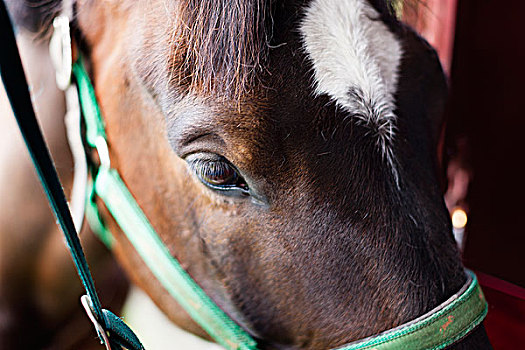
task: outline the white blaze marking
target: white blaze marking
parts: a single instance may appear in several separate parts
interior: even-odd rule
[[[384,155],[393,167],[391,144],[395,127],[395,111],[394,94],[397,87],[398,73],[402,52],[401,43],[379,18],[378,12],[364,0],[312,0],[306,11],[300,28],[306,52],[313,64],[316,95],[327,94],[341,107],[356,118],[361,123],[371,128]]]

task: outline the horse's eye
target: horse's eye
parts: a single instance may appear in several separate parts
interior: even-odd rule
[[[245,181],[231,163],[223,157],[219,157],[212,159],[196,159],[190,162],[191,167],[201,181],[207,186],[215,190],[227,191],[236,190],[240,190],[242,194],[248,194],[249,189]]]

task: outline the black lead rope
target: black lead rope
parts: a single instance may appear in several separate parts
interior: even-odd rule
[[[102,319],[100,302],[93,286],[93,281],[79,240],[76,231],[63,190],[46,144],[35,116],[31,101],[29,90],[13,32],[4,2],[2,0],[0,12],[1,17],[0,40],[2,44],[2,55],[0,55],[0,70],[4,86],[23,137],[52,208],[64,233],[80,276],[85,286],[97,318]]]
[[[98,334],[104,344],[109,345],[114,349],[119,349],[123,346],[129,349],[143,349],[141,344],[124,323],[117,317],[107,310],[102,309],[88,265],[75,227],[65,195],[52,160],[35,115],[30,96],[29,89],[23,68],[10,19],[4,1],[0,1],[0,41],[2,50],[0,56],[0,74],[13,111],[34,165],[53,211],[64,234],[69,250],[87,294],[89,307],[93,313],[94,321],[100,325],[97,329]],[[109,338],[103,333],[108,332]]]

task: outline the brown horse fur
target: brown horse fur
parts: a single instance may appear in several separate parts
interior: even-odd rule
[[[445,78],[434,50],[426,42],[396,20],[385,1],[370,1],[382,21],[402,44],[403,52],[395,98],[397,122],[394,149],[398,178],[394,179],[368,127],[356,122],[326,96],[313,96],[312,64],[306,56],[298,28],[308,1],[124,1],[80,0],[76,3],[78,40],[88,57],[97,96],[106,121],[112,164],[117,169],[165,244],[216,303],[268,349],[327,349],[395,327],[430,310],[461,288],[465,278],[438,183],[435,151],[446,92]],[[134,282],[143,288],[174,323],[201,336],[206,336],[155,280],[122,233],[112,224],[117,240],[114,252]],[[234,165],[251,189],[248,196],[227,195],[204,186],[193,172],[192,160],[219,155]],[[490,348],[483,326],[453,347],[460,349]]]

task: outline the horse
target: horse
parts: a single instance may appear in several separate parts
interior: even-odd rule
[[[460,290],[467,280],[454,239],[439,180],[439,167],[436,154],[447,91],[446,80],[434,48],[396,18],[392,2],[380,0],[305,0],[291,1],[239,0],[162,0],[110,2],[99,0],[75,0],[75,41],[85,58],[105,122],[111,162],[166,246],[203,290],[233,320],[256,339],[261,349],[325,349],[339,347],[401,325],[430,311]],[[177,326],[209,340],[209,336],[181,308],[154,277],[108,212],[98,203],[115,238],[112,251],[132,281],[142,289]],[[11,3],[15,19],[23,26],[43,31],[61,7],[61,1],[53,0],[29,9],[23,4]],[[456,349],[478,349],[491,348],[482,324],[450,347]]]

